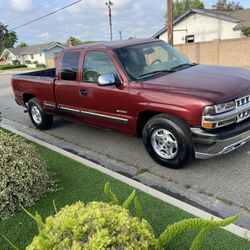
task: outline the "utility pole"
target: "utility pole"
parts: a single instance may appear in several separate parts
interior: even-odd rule
[[[109,19],[110,33],[110,39],[112,42],[112,17],[111,6],[114,4],[110,1],[109,1],[105,3],[108,8],[109,12]]]
[[[172,47],[173,45],[173,0],[167,0],[167,18],[168,38],[168,42]]]
[[[119,31],[120,40],[122,40],[122,31]]]

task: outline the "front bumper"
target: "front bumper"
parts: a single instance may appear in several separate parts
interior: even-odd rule
[[[195,157],[201,159],[207,159],[228,153],[242,146],[250,141],[250,120],[243,123],[232,126],[228,128],[219,129],[218,131],[206,131],[200,128],[191,128],[192,136],[194,144],[195,152]]]

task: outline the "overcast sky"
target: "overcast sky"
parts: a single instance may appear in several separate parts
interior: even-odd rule
[[[108,10],[105,4],[106,0],[83,0],[81,2],[53,15],[39,21],[16,30],[18,37],[18,43],[25,42],[29,44],[33,44],[54,41],[65,42],[69,36],[74,36],[84,41],[89,40],[109,40]],[[150,37],[164,26],[165,21],[164,17],[166,9],[166,0],[112,0],[115,6],[112,6],[113,20],[113,35],[114,39],[119,39],[119,31],[122,31],[122,36],[124,40],[132,36],[137,38]],[[0,22],[7,24],[9,28],[14,28],[24,23],[32,20],[71,3],[77,0],[0,0],[0,7],[1,11]],[[217,0],[204,0],[205,8],[210,8]],[[243,0],[239,2],[246,8],[250,8],[250,0]]]

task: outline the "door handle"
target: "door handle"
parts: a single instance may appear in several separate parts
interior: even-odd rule
[[[88,94],[87,90],[83,89],[82,89],[79,91],[80,95],[85,96]]]

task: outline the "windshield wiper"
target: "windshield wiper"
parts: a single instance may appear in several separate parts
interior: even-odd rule
[[[188,66],[192,67],[190,66],[195,66],[198,64],[190,63],[185,63],[181,64],[170,69],[172,71],[176,71],[178,69],[182,69],[184,67]]]
[[[172,70],[158,70],[146,73],[139,75],[139,77],[142,77],[155,74],[160,73],[165,73],[163,72],[172,73],[176,71],[174,70],[170,69]]]

